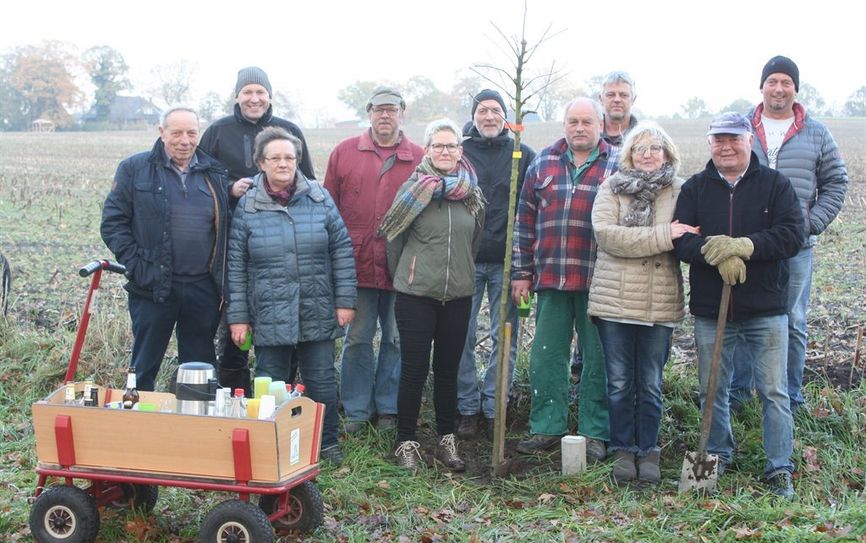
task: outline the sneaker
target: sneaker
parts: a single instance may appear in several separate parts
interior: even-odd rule
[[[794,491],[792,483],[792,476],[788,471],[782,470],[770,476],[766,479],[768,485],[771,493],[781,498],[788,500],[792,500],[794,497]]]
[[[551,435],[533,434],[526,439],[518,443],[515,448],[516,451],[523,454],[534,454],[554,448],[560,442],[561,436],[557,435]]]
[[[361,420],[345,420],[343,424],[343,433],[347,435],[357,433],[364,429],[367,425],[369,421]]]
[[[456,432],[457,437],[465,440],[477,437],[477,415],[464,415],[460,414],[457,419]]]
[[[656,484],[661,481],[660,469],[659,465],[660,461],[660,455],[658,451],[653,451],[644,456],[638,458],[637,464],[639,475],[639,480],[645,482]]]
[[[589,462],[596,462],[604,460],[607,454],[605,441],[603,441],[591,438],[587,438],[586,449],[586,457]]]
[[[329,462],[334,466],[340,466],[344,459],[344,456],[339,445],[334,445],[320,451],[320,460],[325,460]]]
[[[465,471],[465,462],[458,456],[457,451],[455,436],[454,434],[447,434],[442,436],[440,442],[436,448],[434,458],[453,471],[458,472]]]
[[[398,465],[403,468],[412,471],[417,471],[421,463],[420,444],[416,441],[403,441],[398,443],[395,453]]]
[[[376,424],[377,430],[382,431],[387,431],[394,430],[397,425],[397,416],[393,414],[385,414],[378,416]]]
[[[620,485],[635,479],[637,475],[637,470],[635,464],[635,454],[624,450],[617,450],[614,454],[613,475],[615,482]]]

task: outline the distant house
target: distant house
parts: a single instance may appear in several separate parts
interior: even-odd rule
[[[107,121],[111,126],[117,129],[131,129],[148,127],[159,124],[160,120],[161,110],[150,101],[142,97],[134,96],[116,96],[110,106]],[[82,120],[85,124],[97,122],[99,118],[94,107],[89,112],[82,116]]]
[[[55,123],[51,120],[40,118],[41,119],[34,120],[31,124],[31,131],[36,132],[54,132],[55,128]]]

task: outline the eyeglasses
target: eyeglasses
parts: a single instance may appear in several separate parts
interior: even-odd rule
[[[663,145],[653,144],[651,145],[636,145],[631,147],[632,154],[637,155],[643,155],[649,150],[651,155],[659,155],[664,149]]]
[[[392,115],[397,115],[400,110],[397,106],[375,106],[370,109],[374,114],[381,115],[385,114]]]
[[[431,144],[430,147],[435,153],[443,153],[441,152],[446,151],[450,154],[456,153],[460,146],[457,144],[440,144]]]
[[[295,156],[286,155],[288,156],[273,156],[264,158],[265,161],[271,164],[280,164],[281,162],[285,162],[290,164],[295,162],[298,158]]]

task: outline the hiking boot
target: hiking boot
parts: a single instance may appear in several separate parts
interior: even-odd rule
[[[635,454],[624,450],[617,450],[614,454],[613,475],[615,482],[620,485],[633,480],[637,477],[637,472],[635,464]]]
[[[368,423],[368,421],[362,420],[345,420],[343,424],[343,433],[347,435],[357,433],[364,429]]]
[[[659,465],[660,457],[660,453],[657,451],[653,451],[644,456],[638,458],[637,463],[640,481],[656,484],[661,481],[660,469]]]
[[[604,441],[591,438],[587,438],[586,449],[586,457],[589,462],[598,462],[604,460],[606,457],[606,445]]]
[[[551,435],[533,434],[526,439],[518,443],[515,448],[516,451],[523,454],[534,454],[551,449],[560,443],[561,436],[557,435]]]
[[[788,500],[792,500],[794,497],[794,491],[792,483],[792,476],[788,471],[782,470],[766,478],[766,480],[771,493],[781,498]]]
[[[395,453],[398,465],[403,468],[414,472],[418,470],[421,462],[420,445],[417,441],[410,441],[406,440],[398,443]]]
[[[439,461],[453,471],[458,472],[465,471],[465,462],[458,456],[457,451],[455,436],[454,434],[447,434],[442,436],[434,455],[435,459]]]
[[[377,420],[376,425],[378,431],[387,431],[394,430],[397,425],[397,416],[393,414],[384,414],[378,416]]]
[[[344,456],[339,445],[334,445],[320,451],[320,459],[325,460],[331,463],[334,467],[340,466],[344,459]]]
[[[457,437],[466,440],[474,438],[477,436],[477,415],[459,415],[457,419],[456,432]]]

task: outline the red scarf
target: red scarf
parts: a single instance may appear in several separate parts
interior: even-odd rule
[[[268,195],[283,206],[287,206],[294,194],[296,189],[296,183],[291,184],[287,189],[277,191],[273,190],[265,176],[263,176],[264,183],[264,187]]]

